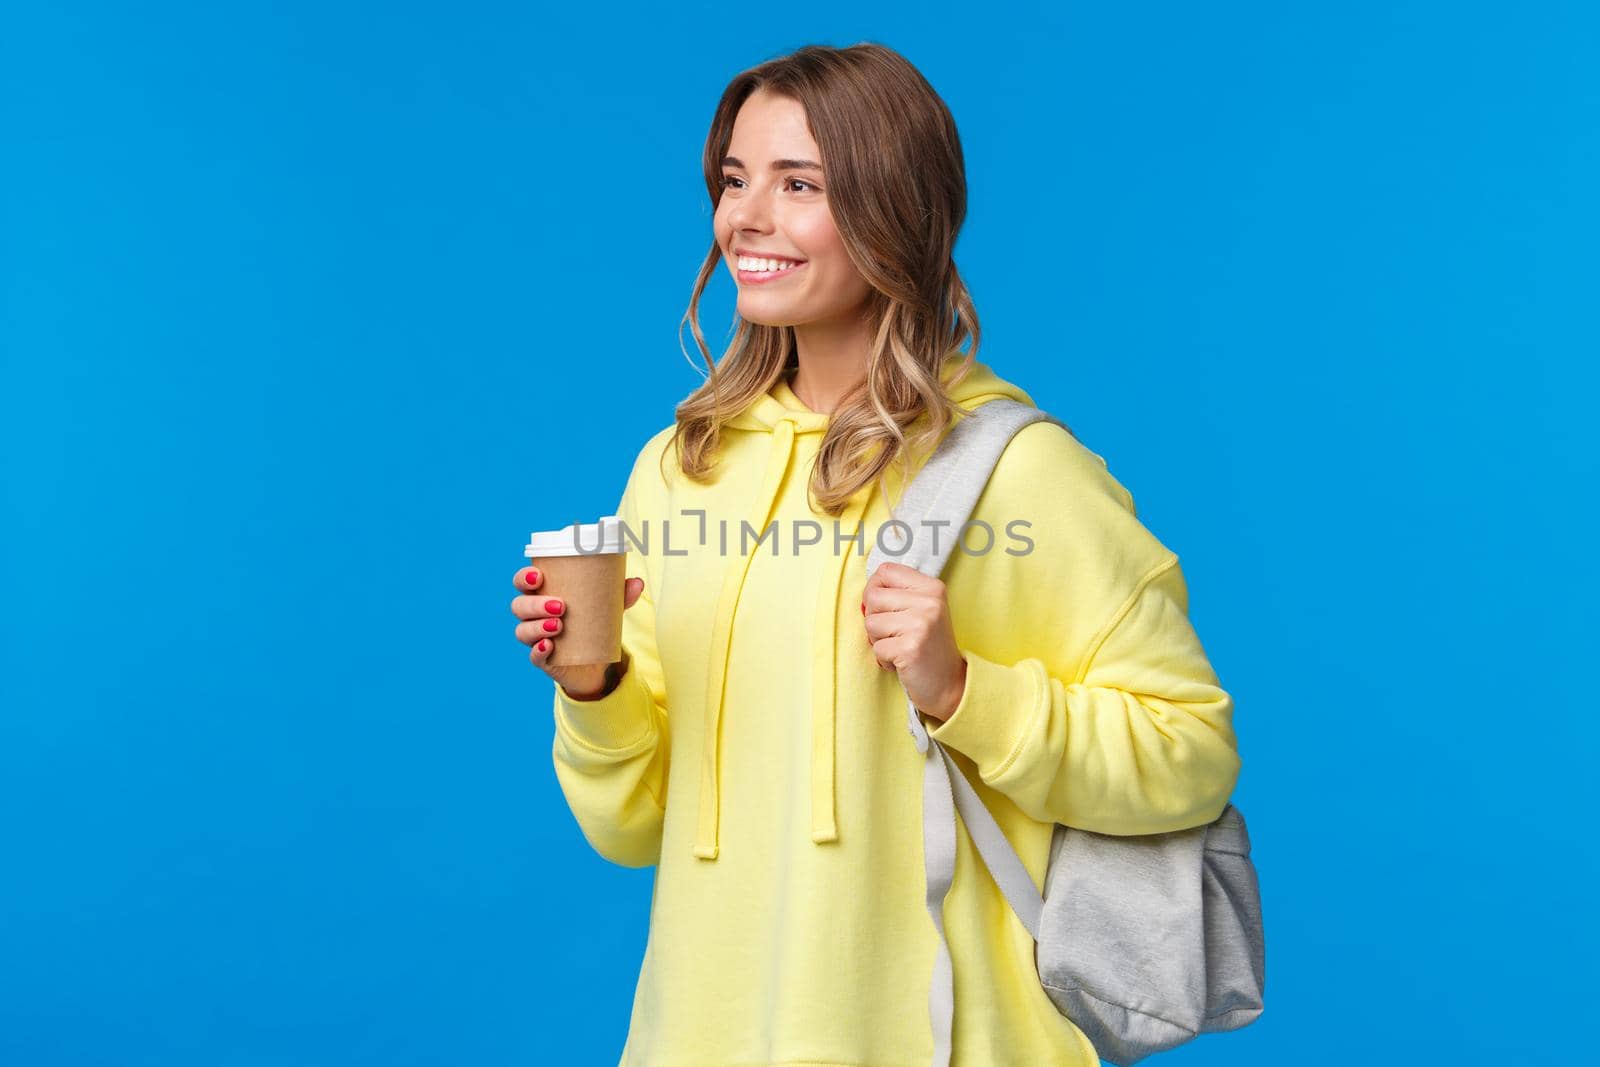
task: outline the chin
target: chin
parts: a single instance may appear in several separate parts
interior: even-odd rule
[[[771,327],[795,326],[805,321],[798,316],[778,311],[755,309],[747,310],[741,305],[738,309],[740,317],[746,321],[753,324]]]

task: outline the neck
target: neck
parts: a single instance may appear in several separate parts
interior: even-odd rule
[[[850,318],[794,326],[798,366],[790,380],[790,388],[809,409],[821,413],[832,413],[842,400],[865,379],[868,353],[871,341],[871,327],[865,320]]]

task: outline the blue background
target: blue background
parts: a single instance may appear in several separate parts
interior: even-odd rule
[[[1162,1056],[1175,1064],[1542,1064],[1583,1059],[1594,922],[1593,495],[1600,105],[1597,21],[1581,4],[1148,4],[931,8],[927,3],[560,10],[533,6],[14,5],[0,24],[0,437],[4,458],[0,749],[0,1063],[26,1065],[615,1064],[645,940],[652,872],[611,867],[586,846],[552,776],[550,686],[512,636],[511,583],[528,532],[610,511],[635,452],[698,380],[674,338],[711,226],[697,159],[716,98],[736,71],[805,43],[886,42],[917,64],[953,108],[967,152],[972,211],[956,252],[985,326],[981,358],[1070,423],[1136,496],[1142,520],[1183,558],[1197,627],[1236,705],[1244,767],[1236,801],[1250,819],[1267,912],[1269,1009],[1257,1024]],[[719,274],[701,320],[718,352],[731,314],[732,284]]]

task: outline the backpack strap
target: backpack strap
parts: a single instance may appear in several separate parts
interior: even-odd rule
[[[936,578],[942,573],[1003,451],[1017,431],[1036,421],[1049,421],[1071,432],[1064,423],[1034,406],[1006,398],[996,398],[964,414],[948,432],[907,487],[893,509],[893,522],[904,525],[888,524],[883,536],[896,545],[895,552],[875,543],[865,563],[869,576],[884,559],[904,564]]]
[[[949,1067],[953,1016],[953,972],[943,920],[943,905],[954,878],[956,851],[955,821],[958,810],[980,858],[1029,934],[1037,942],[1044,899],[1018,856],[967,778],[944,747],[929,735],[919,712],[907,696],[908,730],[924,758],[923,813],[926,903],[939,940],[928,1002],[934,1040],[933,1067]],[[900,547],[898,552],[885,551],[878,537],[865,565],[869,576],[887,557],[936,578],[943,572],[1003,451],[1021,428],[1036,421],[1050,421],[1070,431],[1065,424],[1033,406],[1001,397],[979,406],[955,423],[892,509],[895,522],[883,533]]]

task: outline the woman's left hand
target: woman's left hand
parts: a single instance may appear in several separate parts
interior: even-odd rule
[[[920,711],[940,721],[948,719],[958,706],[965,686],[967,664],[955,640],[944,583],[903,564],[885,561],[877,566],[865,585],[863,600],[866,633],[880,668],[896,671],[909,698]]]

